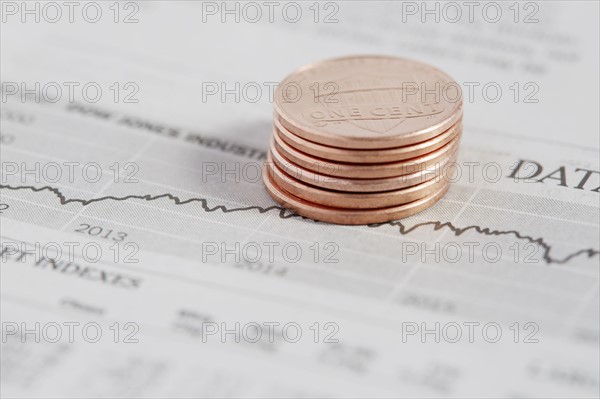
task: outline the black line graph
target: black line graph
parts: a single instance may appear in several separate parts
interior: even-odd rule
[[[154,201],[167,198],[177,205],[184,205],[192,203],[199,203],[205,212],[210,213],[219,211],[225,213],[256,211],[262,214],[273,211],[277,212],[279,218],[283,219],[298,218],[308,219],[278,205],[266,207],[257,206],[235,207],[228,207],[224,205],[209,206],[207,198],[194,198],[182,199],[170,193],[154,195],[129,195],[121,197],[105,196],[88,199],[68,198],[57,188],[49,186],[38,187],[32,186],[15,186],[0,184],[0,188],[13,191],[28,190],[36,193],[46,191],[56,195],[61,205],[67,205],[73,203],[78,203],[84,206],[103,201],[122,201],[133,200]],[[502,236],[511,235],[520,240],[539,245],[543,250],[543,260],[549,264],[565,264],[577,257],[586,255],[590,258],[600,255],[600,251],[593,248],[586,248],[578,250],[561,259],[551,257],[552,246],[542,238],[535,238],[515,230],[496,230],[477,225],[463,227],[455,226],[452,222],[430,221],[418,223],[409,227],[400,221],[390,221],[390,222],[368,225],[369,228],[378,228],[386,226],[396,227],[401,235],[407,235],[416,230],[430,226],[435,231],[448,228],[456,237],[471,231],[486,236]]]

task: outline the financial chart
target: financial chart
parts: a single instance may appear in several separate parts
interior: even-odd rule
[[[335,24],[315,23],[309,3],[302,5],[307,18],[295,26],[283,20],[272,23],[224,22],[203,4],[182,1],[174,3],[147,2],[137,5],[134,24],[115,23],[108,3],[102,6],[107,17],[96,24],[3,23],[2,31],[2,75],[0,216],[2,243],[2,391],[7,396],[171,396],[176,397],[301,396],[538,397],[592,397],[598,394],[600,218],[600,164],[598,136],[598,28],[592,20],[599,7],[590,3],[539,5],[539,24],[425,24],[417,19],[397,26],[380,15],[402,11],[389,3],[342,2],[319,13],[335,12]],[[401,220],[362,226],[333,225],[304,218],[276,204],[265,191],[261,174],[269,146],[273,85],[308,56],[316,59],[349,53],[393,53],[438,63],[472,91],[465,104],[464,131],[452,185],[446,196],[430,209]],[[58,342],[51,342],[57,330],[64,334]],[[503,96],[491,98],[499,87]]]

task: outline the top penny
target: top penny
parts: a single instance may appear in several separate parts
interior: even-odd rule
[[[459,120],[462,114],[462,97],[460,87],[451,77],[439,70],[426,64],[401,58],[378,56],[358,56],[334,59],[306,66],[286,77],[279,85],[276,91],[274,105],[277,119],[290,131],[308,140],[335,147],[362,149],[379,149],[406,146],[427,140],[442,133]]]

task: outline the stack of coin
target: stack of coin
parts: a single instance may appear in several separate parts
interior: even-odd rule
[[[415,61],[392,57],[360,56],[335,59],[305,66],[284,79],[278,86],[275,97],[272,140],[263,178],[267,190],[275,201],[301,215],[317,220],[342,224],[367,224],[384,222],[410,216],[435,204],[448,190],[462,130],[462,98],[459,86],[446,74],[428,65]]]

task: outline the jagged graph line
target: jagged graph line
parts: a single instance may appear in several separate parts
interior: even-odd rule
[[[229,208],[225,205],[209,206],[207,198],[196,198],[182,199],[170,193],[155,195],[148,194],[144,195],[129,195],[121,197],[105,196],[88,199],[68,198],[57,188],[49,186],[38,187],[30,186],[13,186],[0,184],[0,188],[14,191],[25,190],[36,192],[48,191],[54,194],[58,199],[61,205],[66,205],[72,203],[78,203],[84,206],[103,201],[119,201],[136,200],[153,201],[161,199],[169,199],[176,205],[183,205],[193,203],[199,203],[204,211],[208,213],[219,211],[225,213],[256,211],[262,214],[272,211],[277,211],[280,219],[298,218],[308,219],[279,206],[275,205],[267,207],[253,206]],[[521,240],[536,244],[543,249],[543,260],[549,264],[565,264],[579,256],[586,255],[590,258],[600,255],[600,251],[593,248],[581,249],[572,253],[561,259],[553,258],[551,254],[552,246],[543,239],[525,235],[515,230],[495,230],[485,227],[474,225],[459,227],[450,222],[434,221],[422,222],[409,227],[400,221],[392,221],[388,222],[368,225],[371,229],[386,226],[396,227],[402,236],[424,227],[431,226],[435,232],[445,228],[452,232],[455,236],[459,236],[469,231],[473,231],[479,234],[487,236],[500,236],[511,235]]]

